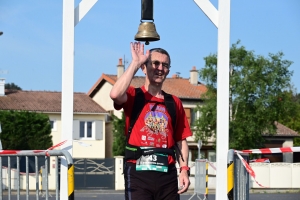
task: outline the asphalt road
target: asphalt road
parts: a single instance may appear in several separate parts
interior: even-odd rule
[[[268,194],[250,194],[250,199],[248,200],[300,200],[300,193],[282,194],[275,193],[272,193]],[[124,195],[122,194],[94,194],[90,196],[82,195],[83,194],[78,194],[75,199],[78,200],[85,200],[83,199],[90,200],[100,199],[107,200],[124,200]],[[180,198],[182,200],[189,200],[192,196],[192,194],[183,194],[185,195],[181,195]],[[213,194],[208,196],[208,200],[213,200],[215,199],[215,195]],[[200,199],[196,197],[198,196],[194,196],[191,200],[198,200]],[[201,199],[204,199],[203,196],[200,196]]]
[[[116,192],[114,191],[110,193],[111,192],[102,192],[92,191],[76,192],[75,190],[75,200],[124,200],[124,194],[121,192]],[[300,193],[264,193],[254,194],[252,193],[249,200],[300,200]],[[192,197],[193,193],[189,193],[187,194],[181,195],[180,199],[183,200],[188,200]],[[212,194],[208,196],[208,200],[214,200],[216,195]],[[51,194],[52,197],[49,196],[49,200],[56,200],[55,194]],[[36,200],[36,199],[35,195],[30,195],[28,200]],[[17,196],[13,194],[12,195],[10,199],[11,200],[17,200]],[[22,200],[26,200],[26,195],[22,194],[19,199]],[[3,195],[3,200],[7,200],[9,199],[7,195]],[[196,195],[190,200],[195,200],[199,199]],[[45,200],[45,197],[39,196],[39,199],[44,200]],[[203,199],[203,196],[200,196],[201,199]]]

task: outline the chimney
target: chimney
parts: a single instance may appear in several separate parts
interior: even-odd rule
[[[118,78],[124,73],[125,69],[125,67],[122,62],[122,58],[119,59],[119,64],[117,66],[117,78]]]
[[[5,79],[4,78],[0,78],[0,96],[5,96]]]
[[[172,78],[177,79],[178,77],[178,75],[177,74],[173,74],[172,77]]]
[[[190,83],[193,85],[198,85],[198,70],[197,72],[195,65],[194,67],[193,65],[192,70],[190,70]]]

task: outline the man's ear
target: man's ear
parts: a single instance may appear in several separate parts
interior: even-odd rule
[[[140,68],[141,68],[144,74],[146,73],[146,64],[142,64]]]

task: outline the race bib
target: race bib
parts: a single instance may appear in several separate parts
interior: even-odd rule
[[[164,172],[168,172],[168,155],[166,154],[154,153],[156,154],[153,154],[142,156],[137,160],[136,165],[136,171],[155,171]]]

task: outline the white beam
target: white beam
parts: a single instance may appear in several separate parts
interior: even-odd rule
[[[98,0],[82,0],[79,4],[75,9],[75,15],[74,22],[74,26],[76,26],[81,20],[95,4]]]
[[[219,17],[218,11],[209,0],[194,0],[195,2],[211,21],[218,29],[218,25]]]

